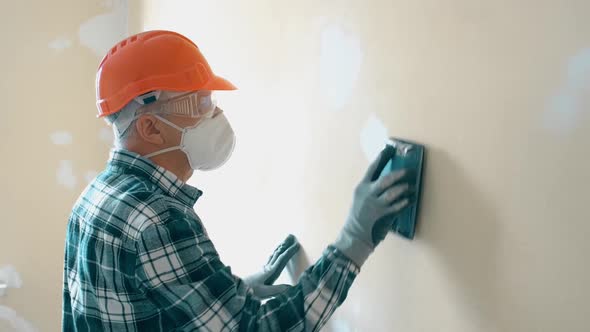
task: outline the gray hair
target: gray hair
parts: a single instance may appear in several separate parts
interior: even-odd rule
[[[135,132],[134,125],[137,119],[137,111],[142,105],[133,100],[119,111],[105,117],[105,121],[112,127],[114,136],[114,145],[116,148],[120,148],[124,147],[126,142],[133,134]]]
[[[114,138],[114,144],[116,148],[120,148],[124,147],[127,140],[135,133],[134,126],[135,123],[140,114],[140,108],[147,103],[147,99],[142,101],[142,98],[150,98],[155,97],[155,100],[162,100],[165,102],[169,99],[187,92],[164,91],[156,90],[142,95],[132,100],[124,107],[119,111],[113,114],[106,116],[105,119],[109,125],[113,128]],[[154,112],[156,113],[161,112],[159,108]]]

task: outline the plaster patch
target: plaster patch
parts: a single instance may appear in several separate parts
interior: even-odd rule
[[[114,140],[114,134],[111,128],[106,127],[102,127],[99,132],[99,139],[110,144],[112,144]]]
[[[18,288],[22,287],[22,280],[20,276],[14,267],[10,265],[5,265],[0,268],[0,283],[2,283],[6,284],[7,288]]]
[[[563,81],[557,92],[550,101],[548,108],[543,117],[543,122],[545,127],[557,134],[567,134],[579,125],[578,118],[582,112],[590,107],[590,76],[590,48],[581,51],[570,59],[567,66]]]
[[[74,174],[73,169],[73,165],[72,161],[68,160],[61,160],[56,174],[57,178],[57,182],[61,185],[69,189],[74,189],[77,182],[76,176]]]
[[[58,52],[60,52],[68,48],[72,47],[72,42],[71,40],[67,38],[62,36],[55,39],[48,44],[48,47]]]
[[[0,320],[6,321],[12,329],[16,332],[37,332],[38,330],[29,322],[22,317],[18,315],[16,311],[6,306],[0,305]]]
[[[127,35],[127,26],[128,8],[126,0],[112,0],[103,2],[104,6],[110,9],[110,12],[96,16],[88,20],[81,25],[78,32],[80,43],[85,46],[91,49],[97,56],[102,58],[110,49],[114,44],[124,39]]]
[[[352,330],[349,325],[345,320],[341,319],[336,319],[331,322],[332,331],[337,332],[352,332]]]
[[[52,142],[56,145],[67,145],[72,144],[73,140],[72,134],[70,132],[64,131],[55,131],[57,132],[53,132],[50,136]]]
[[[84,177],[87,183],[89,183],[100,173],[94,170],[90,170],[86,172]]]
[[[373,161],[384,147],[388,138],[387,129],[381,120],[372,112],[364,125],[360,133],[360,144],[363,152],[368,161]]]
[[[359,75],[361,67],[362,59],[361,43],[355,34],[346,32],[338,25],[330,25],[321,31],[320,66],[320,83],[322,93],[326,96],[329,107],[333,110],[338,110],[344,107],[348,102],[352,93]]]

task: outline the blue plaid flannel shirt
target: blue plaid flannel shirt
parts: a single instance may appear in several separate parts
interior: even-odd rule
[[[75,204],[68,222],[65,250],[62,331],[305,331],[319,331],[344,299],[359,270],[349,259],[332,246],[328,246],[319,260],[305,272],[295,286],[271,300],[264,302],[254,296],[250,288],[223,263],[193,207],[202,192],[178,179],[174,174],[136,154],[125,150],[113,150],[105,171],[89,184]]]

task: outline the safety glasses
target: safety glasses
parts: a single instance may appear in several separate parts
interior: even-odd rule
[[[146,113],[175,115],[195,118],[202,117],[211,118],[214,114],[217,104],[210,91],[198,91],[185,93],[168,98],[160,95],[149,96],[143,95],[141,102],[143,105],[137,110],[137,114],[146,114]]]

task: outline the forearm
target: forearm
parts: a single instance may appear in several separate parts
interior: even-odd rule
[[[187,241],[173,241],[169,234],[175,234],[180,226],[171,223],[154,225],[143,230],[141,241],[137,243],[138,257],[138,265],[136,277],[146,295],[164,315],[163,326],[185,330],[194,329],[256,331],[276,331],[295,330],[316,331],[321,329],[336,309],[345,299],[359,268],[346,256],[333,246],[328,247],[318,261],[304,272],[297,284],[264,304],[241,279],[233,275],[230,268],[222,263],[210,241],[203,235],[193,241],[195,245],[186,245]],[[163,257],[157,253],[168,253]]]
[[[324,251],[322,256],[316,263],[306,270],[294,287],[267,302],[258,309],[256,315],[260,322],[257,330],[264,331],[286,330],[298,326],[304,326],[306,331],[318,331],[323,327],[334,312],[344,301],[353,282],[359,271],[358,267],[335,247],[331,246]]]

